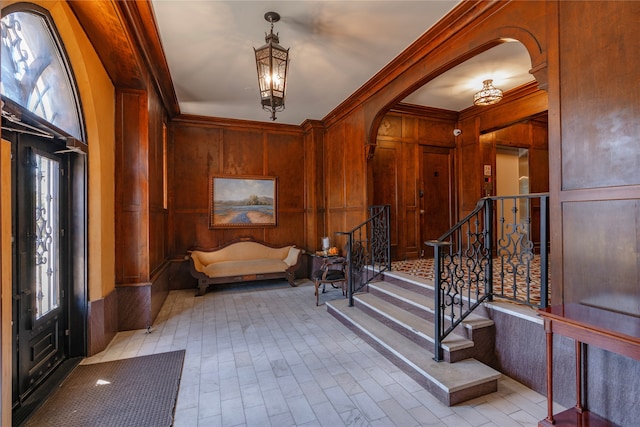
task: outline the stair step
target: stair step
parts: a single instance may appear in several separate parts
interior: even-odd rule
[[[354,295],[357,306],[364,305],[381,316],[412,332],[419,337],[433,344],[435,340],[434,337],[434,327],[433,323],[401,308],[372,294],[365,294]],[[446,337],[442,343],[443,350],[450,353],[455,351],[473,347],[473,341],[465,338],[454,333]],[[433,347],[430,351],[433,353]]]
[[[403,302],[411,306],[429,313],[433,315],[435,303],[433,298],[426,296],[414,291],[389,283],[383,281],[369,284],[369,290],[377,291]],[[492,320],[472,313],[463,321],[463,327],[470,329],[488,327],[494,324]]]
[[[437,362],[432,359],[432,354],[426,349],[358,309],[354,307],[348,307],[348,300],[334,300],[326,303],[329,312],[352,329],[400,367],[441,401],[449,406],[493,392],[497,391],[497,380],[502,376],[499,372],[474,359],[469,358],[455,363]]]

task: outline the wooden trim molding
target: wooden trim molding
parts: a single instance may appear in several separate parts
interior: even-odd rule
[[[257,130],[266,132],[271,131],[279,133],[290,133],[301,135],[303,131],[302,127],[297,125],[280,124],[237,119],[192,115],[186,115],[182,114],[172,119],[172,123],[184,125],[192,125],[218,127],[240,130]]]
[[[164,106],[171,116],[175,116],[180,114],[179,106],[166,57],[163,50],[154,15],[150,1],[144,2],[118,1],[117,4],[121,9],[126,18],[128,23],[132,26],[131,30],[140,47],[145,64],[150,74],[154,84],[163,101]]]

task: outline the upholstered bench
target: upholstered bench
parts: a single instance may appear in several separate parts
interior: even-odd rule
[[[191,275],[198,280],[198,291],[197,296],[203,295],[209,285],[280,278],[286,278],[291,286],[296,286],[294,282],[294,274],[298,266],[302,250],[297,248],[293,245],[278,247],[250,238],[241,238],[214,249],[203,249],[195,248],[188,251],[187,258],[189,262]]]

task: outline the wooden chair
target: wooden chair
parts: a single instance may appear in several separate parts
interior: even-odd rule
[[[347,280],[346,267],[346,259],[342,257],[328,257],[323,260],[322,268],[312,273],[312,278],[315,286],[316,306],[319,306],[319,288],[322,284],[322,293],[326,292],[325,285],[330,283],[332,287],[337,289],[336,284],[341,283],[340,287],[344,296],[346,293]]]

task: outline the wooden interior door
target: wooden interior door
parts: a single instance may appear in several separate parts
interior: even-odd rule
[[[453,162],[451,150],[447,148],[429,147],[423,147],[422,156],[422,186],[420,195],[421,203],[420,215],[421,219],[421,241],[434,240],[449,230],[452,224],[453,188],[452,182],[453,172]],[[421,254],[425,257],[432,257],[434,252],[423,245]]]

